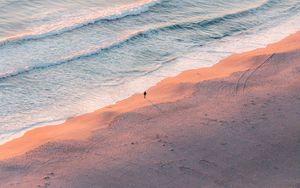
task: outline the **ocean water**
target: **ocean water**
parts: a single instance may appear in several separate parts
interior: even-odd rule
[[[141,92],[163,79],[189,69],[211,66],[232,53],[241,52],[257,48],[279,40],[300,29],[300,0],[167,0],[68,0],[64,1],[56,0],[47,1],[41,0],[0,0],[0,143],[7,141],[35,127],[48,124],[55,124],[73,116],[93,111],[103,106],[117,102],[137,92]]]

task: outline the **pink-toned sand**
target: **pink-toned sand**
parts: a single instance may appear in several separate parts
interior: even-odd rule
[[[28,132],[22,137],[0,146],[0,187],[66,187],[75,188],[79,187],[162,188],[238,187],[269,188],[300,188],[300,33],[296,33],[281,41],[266,48],[231,56],[210,68],[187,71],[175,77],[164,80],[156,86],[149,89],[147,100],[143,99],[142,94],[137,94],[125,100],[92,113],[73,118],[61,125],[38,128]]]

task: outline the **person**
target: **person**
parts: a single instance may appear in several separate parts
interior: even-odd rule
[[[147,92],[145,90],[144,93],[144,99],[146,99]]]

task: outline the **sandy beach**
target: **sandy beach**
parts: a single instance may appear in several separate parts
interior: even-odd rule
[[[300,188],[300,42],[300,33],[296,33],[275,44],[271,44],[265,48],[230,56],[212,67],[186,71],[177,76],[163,80],[148,90],[147,99],[143,98],[142,91],[125,100],[98,110],[92,113],[72,118],[60,125],[46,126],[29,131],[23,136],[0,146],[0,188],[21,187],[67,187],[74,188],[85,187],[142,188],[178,187],[193,188],[205,187],[222,188],[244,187],[263,188]]]

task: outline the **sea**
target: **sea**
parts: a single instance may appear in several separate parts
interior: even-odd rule
[[[96,110],[107,105],[115,103],[136,93],[141,93],[161,80],[168,77],[174,76],[186,70],[212,66],[222,59],[232,54],[264,47],[268,44],[278,41],[300,29],[300,0],[108,0],[0,0],[0,145],[21,135],[28,130],[41,126],[59,124],[69,118]]]

